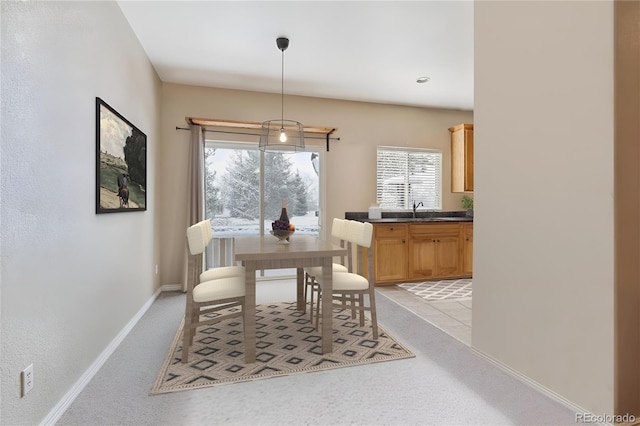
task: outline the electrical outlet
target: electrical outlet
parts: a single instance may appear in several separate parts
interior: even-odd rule
[[[155,274],[157,275],[159,271],[159,267],[157,263],[155,266]]]
[[[33,365],[32,363],[21,372],[21,396],[23,397],[27,395],[33,388],[34,384],[33,379]]]

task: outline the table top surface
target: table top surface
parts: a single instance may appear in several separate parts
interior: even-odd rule
[[[279,240],[274,236],[249,236],[235,237],[235,258],[240,261],[269,259],[304,258],[311,256],[317,257],[334,256],[341,256],[347,254],[347,250],[328,241],[309,235],[297,235],[293,234],[290,238],[289,244],[279,244]]]

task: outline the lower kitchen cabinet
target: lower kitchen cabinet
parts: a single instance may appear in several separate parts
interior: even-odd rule
[[[461,224],[449,224],[435,225],[429,224],[425,225],[410,225],[409,254],[409,280],[426,280],[438,278],[460,277],[462,269],[461,244],[460,234]]]
[[[472,273],[472,246],[473,222],[457,222],[455,223],[412,223],[374,224],[373,248],[374,252],[374,280],[377,285],[389,285],[402,282],[463,277],[470,277]]]
[[[377,281],[385,282],[406,280],[407,275],[407,232],[408,228],[407,224],[381,224],[374,226],[374,274]]]

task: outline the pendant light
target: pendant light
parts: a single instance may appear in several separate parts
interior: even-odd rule
[[[259,149],[268,152],[283,152],[302,151],[305,149],[304,138],[304,131],[303,126],[300,122],[284,119],[284,52],[288,47],[289,43],[289,39],[280,36],[276,41],[277,46],[282,53],[281,93],[281,118],[262,122]]]

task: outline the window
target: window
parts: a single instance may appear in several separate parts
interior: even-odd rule
[[[319,235],[319,221],[318,212],[320,203],[319,184],[319,152],[311,151],[292,153],[261,153],[255,144],[239,143],[207,142],[205,149],[205,217],[211,220],[214,235],[218,237],[231,237],[246,234],[268,234],[271,229],[271,223],[281,216],[282,199],[286,199],[288,216],[295,226],[297,234]]]
[[[442,154],[439,150],[393,147],[377,147],[377,200],[381,207],[389,210],[398,209],[411,209],[414,202],[422,202],[425,209],[441,209],[442,205],[441,196],[441,173]]]

